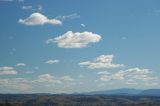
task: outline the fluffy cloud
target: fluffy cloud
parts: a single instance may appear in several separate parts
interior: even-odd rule
[[[59,60],[49,60],[44,63],[48,64],[52,64],[59,63]]]
[[[62,23],[60,20],[56,19],[48,19],[47,17],[40,13],[35,13],[31,14],[28,18],[24,19],[19,19],[19,21],[17,22],[27,25],[41,25],[48,24],[57,25],[61,25]]]
[[[38,75],[38,79],[33,81],[34,82],[45,82],[50,83],[57,84],[61,83],[61,81],[56,79],[55,77],[49,74],[43,74],[39,76]]]
[[[100,56],[96,58],[92,61],[87,61],[79,63],[80,66],[86,66],[90,69],[94,69],[105,68],[116,68],[125,66],[122,64],[113,64],[112,62],[114,55],[100,55]]]
[[[26,66],[26,64],[24,63],[17,63],[16,66]]]
[[[16,75],[17,74],[17,70],[16,72],[13,67],[5,66],[4,67],[0,67],[0,75]]]
[[[151,70],[150,72],[149,69],[148,69],[132,68],[131,69],[123,70],[121,70],[117,72],[112,74],[107,71],[102,72],[98,72],[98,75],[100,75],[100,80],[103,81],[119,80],[127,80],[127,84],[136,84],[137,80],[142,81],[148,81],[155,80],[159,79],[157,77],[153,77],[149,74],[151,74]]]
[[[63,48],[81,48],[88,47],[86,46],[90,43],[95,43],[100,41],[101,40],[101,36],[97,34],[90,32],[85,32],[87,31],[83,32],[75,32],[75,33],[71,31],[69,31],[64,34],[58,37],[52,39],[48,39],[46,42],[47,44],[52,43],[57,43],[58,47]]]

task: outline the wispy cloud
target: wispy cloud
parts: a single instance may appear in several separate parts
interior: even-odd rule
[[[86,27],[86,25],[84,24],[79,24],[83,27]]]
[[[16,65],[17,67],[22,66],[26,66],[26,64],[24,63],[17,63]]]
[[[73,81],[74,79],[69,76],[64,76],[60,78],[62,79],[60,80],[65,81]]]
[[[56,19],[64,20],[67,19],[73,19],[80,18],[80,15],[76,14],[78,13],[73,13],[73,14],[61,16],[57,16]]]
[[[43,9],[42,5],[38,5],[37,7],[34,7],[30,5],[26,5],[22,6],[22,9],[24,10],[37,11],[41,11]]]
[[[124,65],[122,64],[114,64],[112,63],[114,55],[100,55],[100,56],[91,61],[85,61],[78,64],[81,66],[86,66],[90,69],[94,69],[107,68],[115,68],[124,67]]]
[[[57,43],[58,47],[63,48],[83,48],[88,46],[88,44],[93,43],[99,42],[101,40],[101,36],[97,34],[90,32],[84,31],[86,32],[75,32],[75,33],[71,31],[69,31],[60,36],[52,39],[48,39],[46,42],[47,44],[52,43]]]
[[[44,14],[39,13],[35,12],[37,13],[33,13],[28,17],[24,19],[19,19],[19,21],[18,22],[25,25],[42,25],[46,24],[57,25],[61,25],[62,23],[63,22],[57,19],[50,19],[43,15]]]
[[[24,78],[12,78],[10,79],[0,79],[0,84],[1,86],[0,87],[6,88],[4,89],[8,91],[6,92],[10,91],[8,92],[15,92],[13,93],[17,92],[20,92],[21,90],[24,94],[24,92],[30,92],[28,91],[32,89],[32,86],[30,85],[28,80]]]
[[[49,60],[44,63],[48,64],[53,64],[61,62],[60,61],[56,59],[57,60]]]
[[[43,75],[39,75],[37,80],[32,81],[35,82],[40,82],[40,83],[44,82],[48,83],[57,84],[61,83],[61,81],[57,79],[53,76],[49,74],[41,74]]]
[[[14,67],[6,66],[2,67],[0,67],[0,75],[16,75],[17,73],[17,71],[15,71]]]

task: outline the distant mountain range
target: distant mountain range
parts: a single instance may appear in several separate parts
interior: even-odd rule
[[[144,90],[140,89],[128,88],[123,88],[119,89],[108,90],[96,91],[89,92],[77,93],[60,93],[56,94],[55,92],[55,94],[49,93],[40,93],[24,94],[15,94],[13,93],[9,94],[11,93],[5,94],[6,93],[0,94],[0,97],[4,95],[17,96],[21,95],[21,96],[25,95],[34,96],[46,96],[51,95],[49,96],[56,95],[54,96],[58,95],[60,96],[63,95],[77,95],[77,96],[79,95],[86,96],[84,95],[88,96],[86,95],[91,96],[95,96],[93,95],[98,96],[96,95],[101,96],[105,95],[108,96],[159,96],[160,98],[160,89],[150,89]]]
[[[129,95],[134,96],[132,95],[139,96],[160,96],[160,89],[151,89],[143,90],[137,89],[127,88],[123,88],[121,89],[108,90],[102,91],[96,91],[83,93],[81,94],[88,95],[127,95],[128,96]]]

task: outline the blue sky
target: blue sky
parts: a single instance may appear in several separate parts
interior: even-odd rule
[[[34,0],[0,0],[0,51],[0,93],[33,93],[42,92],[57,93],[68,92],[66,93],[75,92],[81,92],[122,88],[135,88],[139,89],[160,88],[160,84],[159,82],[160,76],[159,72],[160,66],[159,58],[160,50],[159,48],[160,44],[160,0],[133,0],[135,1],[127,0],[100,0],[102,1],[94,0],[81,1],[75,0],[62,0]]]

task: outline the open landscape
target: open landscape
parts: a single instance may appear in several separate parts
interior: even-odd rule
[[[45,95],[27,94],[11,95],[13,94],[9,95],[0,95],[1,100],[0,101],[0,106],[160,106],[160,97],[144,96],[103,96],[96,96],[74,95]]]
[[[160,89],[141,90],[133,89],[129,89],[126,88],[122,89],[118,89],[106,91],[98,91],[85,93],[73,94],[49,94],[45,93],[41,94],[0,94],[0,106],[160,106]]]

